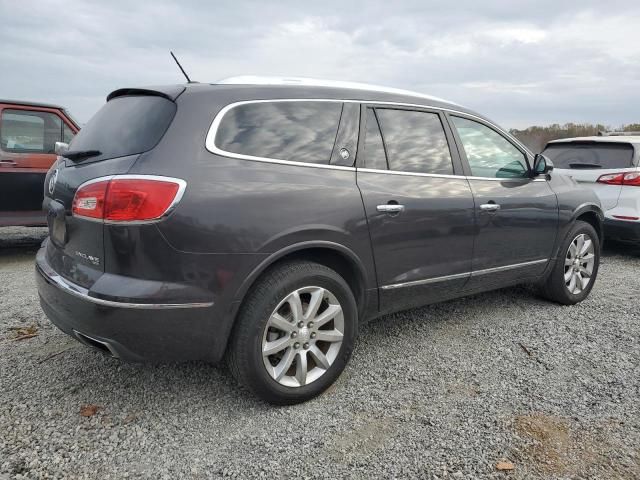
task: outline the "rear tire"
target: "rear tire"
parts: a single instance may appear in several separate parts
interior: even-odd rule
[[[262,399],[272,404],[287,405],[304,402],[319,395],[337,379],[347,364],[353,349],[357,332],[357,306],[351,289],[341,276],[326,266],[312,262],[296,261],[281,264],[264,274],[253,287],[241,308],[228,350],[227,359],[231,372],[240,384],[245,386]]]
[[[593,226],[586,222],[578,220],[568,233],[560,248],[557,260],[551,272],[541,287],[540,292],[543,297],[564,305],[572,305],[583,301],[589,294],[595,283],[599,267],[600,253],[600,240]]]

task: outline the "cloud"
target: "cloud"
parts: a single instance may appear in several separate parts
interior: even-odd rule
[[[0,0],[0,15],[3,19],[0,88],[3,97],[50,101],[64,104],[83,122],[100,107],[109,91],[125,86],[183,82],[183,78],[167,53],[174,50],[193,79],[208,81],[241,74],[310,76],[382,84],[444,97],[476,109],[508,127],[571,121],[605,122],[614,125],[639,121],[640,42],[636,42],[640,6],[611,0],[603,10],[600,2],[543,0],[536,2],[460,1],[447,5],[433,1],[384,2],[380,0],[361,2],[334,2],[183,1],[179,2],[32,0]]]

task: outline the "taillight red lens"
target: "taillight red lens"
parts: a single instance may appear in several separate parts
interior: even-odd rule
[[[597,179],[598,184],[599,183],[600,183],[612,185],[622,185],[624,176],[624,174],[606,174],[601,176]]]
[[[606,174],[599,177],[597,181],[599,183],[614,185],[636,186],[640,186],[640,172],[625,172],[627,173],[611,174]]]
[[[183,182],[179,180],[151,178],[121,178],[115,177],[110,180],[92,183],[80,188],[76,193],[73,204],[73,215],[102,219],[112,222],[150,221],[162,217],[176,200]],[[102,197],[98,197],[97,193],[99,189],[102,193]],[[92,205],[97,205],[92,210]]]
[[[98,219],[103,219],[104,211],[104,204],[109,181],[100,181],[88,184],[79,189],[74,196],[72,207],[72,212],[74,215]]]
[[[624,174],[623,185],[636,186],[640,186],[640,172],[631,172]]]

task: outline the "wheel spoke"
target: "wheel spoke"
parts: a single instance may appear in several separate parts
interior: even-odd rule
[[[290,367],[296,355],[293,348],[289,348],[285,353],[285,354],[279,363],[273,369],[273,377],[278,381],[283,377]]]
[[[263,356],[269,356],[279,352],[286,348],[291,344],[292,340],[288,335],[273,341],[266,342],[263,347]]]
[[[296,368],[295,379],[299,382],[300,386],[304,386],[306,383],[308,369],[307,354],[307,350],[302,350],[297,353],[296,360]]]
[[[287,302],[289,303],[292,313],[294,322],[297,322],[303,320],[303,316],[302,305],[299,293],[296,291],[292,293],[287,297]]]
[[[574,269],[570,268],[565,272],[564,276],[565,284],[567,281],[568,283],[571,278],[573,274],[573,270]]]
[[[591,239],[587,238],[584,242],[582,247],[579,252],[579,255],[583,256],[584,255],[589,251],[590,251],[592,247],[592,243]]]
[[[571,271],[571,276],[570,281],[568,285],[568,288],[571,293],[575,293],[576,283],[576,277],[573,271]]]
[[[580,255],[584,246],[585,240],[585,236],[583,235],[579,235],[576,239],[576,252],[579,256]]]
[[[577,239],[573,241],[569,247],[568,253],[568,257],[572,259],[573,259],[576,257],[577,253],[577,247],[576,245]]]
[[[584,276],[580,273],[578,273],[578,277],[580,281],[581,290],[584,290],[588,285],[590,281],[590,276]]]
[[[326,370],[330,367],[330,363],[325,355],[316,345],[312,345],[309,350],[309,353],[313,356],[314,360],[318,366]]]
[[[323,288],[319,288],[313,291],[307,310],[304,316],[305,320],[309,320],[314,318],[317,314],[318,310],[320,307],[324,298],[324,294],[325,292]]]
[[[329,304],[329,306],[319,315],[313,320],[317,329],[322,326],[334,318],[342,312],[341,306],[336,304]]]
[[[573,259],[572,259],[568,257],[564,259],[566,260],[565,261],[564,265],[567,266],[572,266],[573,264]]]
[[[319,330],[316,335],[316,341],[334,342],[343,341],[343,335],[339,330],[333,329],[335,330]]]
[[[286,319],[276,312],[270,317],[269,326],[276,328],[285,332],[290,332],[295,329],[295,325]]]
[[[589,278],[591,277],[591,272],[585,267],[581,265],[579,268],[579,272]]]

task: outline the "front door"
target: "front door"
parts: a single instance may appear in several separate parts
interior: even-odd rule
[[[531,177],[526,154],[503,134],[485,123],[464,116],[448,115],[464,160],[468,169],[469,179],[476,205],[476,219],[477,229],[473,256],[472,275],[468,285],[469,290],[491,285],[508,284],[536,276],[543,272],[553,253],[558,226],[558,208],[557,199],[544,176]]]
[[[470,187],[465,177],[460,175],[461,167],[456,151],[449,148],[450,132],[443,122],[443,114],[433,111],[368,106],[364,111],[361,141],[358,157],[357,181],[363,200],[370,232],[380,295],[380,311],[385,313],[456,296],[470,276],[474,228],[474,203]]]

